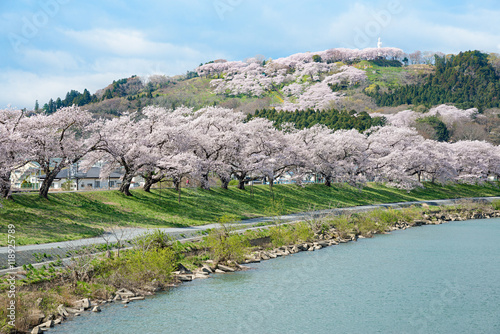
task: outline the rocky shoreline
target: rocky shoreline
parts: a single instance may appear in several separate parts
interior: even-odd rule
[[[114,303],[121,303],[125,307],[132,302],[144,299],[149,296],[166,289],[174,288],[183,283],[198,279],[205,279],[214,274],[221,274],[250,269],[243,264],[254,263],[291,255],[305,251],[317,251],[323,248],[353,241],[363,238],[369,238],[380,232],[370,231],[363,234],[358,232],[344,233],[333,227],[327,229],[322,228],[315,231],[313,241],[271,248],[270,238],[259,238],[253,239],[252,251],[245,256],[245,260],[240,263],[229,261],[222,263],[217,263],[212,260],[207,260],[194,270],[190,270],[180,263],[177,271],[173,272],[172,283],[164,287],[152,283],[143,285],[140,289],[129,289],[123,288],[115,292],[112,297],[105,300],[92,300],[85,298],[77,301],[70,307],[59,304],[56,312],[48,315],[41,313],[32,314],[29,320],[32,334],[42,333],[59,324],[74,317],[79,316],[87,312],[100,312],[103,305]],[[437,225],[449,222],[476,219],[486,219],[500,217],[500,210],[490,210],[478,211],[474,209],[463,209],[455,212],[448,212],[444,210],[436,211],[424,211],[419,219],[415,219],[411,221],[399,221],[388,227],[386,231],[382,232],[386,234],[396,230],[403,230],[414,226]],[[41,298],[36,303],[42,303]]]

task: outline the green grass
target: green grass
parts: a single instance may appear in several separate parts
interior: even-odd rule
[[[401,83],[402,73],[409,71],[404,67],[384,67],[378,66],[367,61],[363,61],[355,65],[356,67],[365,71],[369,82],[377,84],[381,87],[390,87],[399,86]],[[365,65],[371,67],[364,69]]]
[[[14,194],[13,201],[4,201],[0,213],[0,234],[7,235],[7,224],[15,224],[17,245],[53,242],[98,236],[105,227],[115,224],[122,226],[141,227],[182,227],[212,223],[225,214],[231,214],[241,219],[263,216],[270,209],[271,198],[268,186],[256,186],[241,190],[231,186],[228,191],[217,187],[209,191],[196,188],[182,189],[182,199],[180,204],[177,203],[177,192],[173,189],[154,190],[150,194],[140,190],[132,190],[134,197],[127,197],[116,191],[105,191],[70,193],[54,193],[49,195],[49,200],[39,198],[37,194]],[[304,187],[293,185],[278,185],[274,187],[275,200],[283,200],[286,213],[378,203],[385,203],[405,201],[500,195],[500,190],[497,186],[453,185],[442,187],[437,185],[427,184],[425,189],[419,189],[409,192],[395,189],[376,184],[369,184],[361,190],[345,185],[338,185],[330,188],[317,184]],[[6,246],[6,238],[2,238],[1,245]]]
[[[368,82],[371,84],[376,84],[383,88],[383,87],[390,88],[396,88],[406,84],[415,84],[418,82],[417,77],[421,77],[434,72],[434,67],[425,65],[414,65],[398,67],[384,67],[378,66],[368,61],[362,61],[354,65],[358,68],[365,71],[367,76]],[[366,65],[368,68],[364,68]]]

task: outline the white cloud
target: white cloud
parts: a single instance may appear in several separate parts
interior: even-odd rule
[[[3,69],[0,73],[0,89],[3,93],[0,99],[0,107],[9,104],[22,108],[32,108],[37,99],[41,105],[51,98],[64,97],[66,93],[72,89],[82,91],[86,88],[92,93],[99,89],[103,88],[115,80],[133,75],[144,76],[155,74],[175,75],[184,73],[197,67],[201,60],[210,57],[214,59],[223,57],[223,53],[175,45],[170,43],[153,42],[147,39],[143,33],[133,30],[107,30],[98,29],[85,31],[66,31],[66,36],[71,38],[73,42],[77,44],[77,48],[66,47],[62,50],[50,50],[28,49],[21,56],[21,63],[25,64],[22,69]]]
[[[148,40],[143,32],[136,30],[117,30],[94,29],[92,30],[78,31],[70,30],[64,31],[65,35],[69,37],[78,44],[82,45],[89,49],[96,50],[101,52],[118,56],[137,56],[152,57],[161,55],[164,56],[174,55],[186,58],[201,57],[202,53],[198,50],[189,47],[176,45],[164,42],[156,42]]]
[[[29,49],[22,53],[22,62],[32,68],[44,69],[48,69],[52,72],[56,71],[57,72],[67,70],[73,70],[78,68],[82,62],[82,60],[72,55],[68,52],[62,51],[45,50],[33,49]]]
[[[500,41],[500,26],[496,17],[500,16],[500,12],[487,11],[480,9],[473,10],[465,14],[461,13],[428,13],[424,11],[417,11],[403,6],[401,13],[392,14],[388,8],[358,3],[351,4],[350,9],[333,18],[328,30],[329,34],[342,46],[360,48],[369,46],[374,47],[379,36],[388,43],[383,46],[399,47],[409,52],[417,49],[447,52],[455,52],[476,49],[491,52]],[[386,19],[381,16],[382,12],[391,14]],[[492,24],[495,29],[491,29]]]
[[[9,104],[16,108],[24,108],[33,109],[36,99],[42,105],[47,102],[50,98],[54,99],[58,97],[64,98],[66,93],[71,89],[75,89],[81,92],[86,88],[91,92],[104,87],[116,79],[124,76],[123,73],[111,72],[90,74],[73,76],[59,75],[40,75],[30,72],[15,70],[13,71],[4,71],[0,72],[0,89],[3,93],[0,103],[0,108],[6,107]]]

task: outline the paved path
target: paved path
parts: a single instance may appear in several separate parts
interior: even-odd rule
[[[19,246],[16,247],[16,262],[20,267],[24,264],[54,260],[58,258],[68,258],[68,252],[87,246],[109,243],[116,243],[120,240],[122,243],[133,239],[145,233],[149,233],[159,229],[135,228],[125,228],[106,232],[100,237],[53,243]],[[239,229],[247,229],[255,226],[256,224],[272,222],[278,220],[282,222],[295,222],[320,218],[330,215],[338,215],[346,213],[352,213],[368,211],[380,208],[399,208],[425,204],[430,206],[453,205],[465,199],[446,199],[444,200],[416,201],[368,205],[352,207],[313,211],[292,214],[275,217],[263,217],[244,220],[240,223],[236,225]],[[158,228],[176,240],[183,240],[202,235],[204,231],[218,226],[218,224],[208,224],[208,225],[188,227],[184,228]],[[0,268],[5,268],[7,264],[7,259],[8,247],[0,247]],[[499,200],[500,197],[478,197],[476,198],[467,198],[467,200],[480,201],[488,201]],[[0,270],[0,275],[9,270]]]

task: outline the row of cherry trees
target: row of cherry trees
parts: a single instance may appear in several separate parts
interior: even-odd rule
[[[230,109],[209,107],[194,111],[188,107],[171,110],[151,106],[137,112],[106,120],[93,119],[89,113],[76,107],[63,108],[50,115],[40,114],[28,117],[18,110],[0,110],[0,188],[2,197],[10,197],[10,177],[13,170],[31,161],[38,162],[46,176],[41,186],[40,195],[46,198],[51,184],[61,170],[78,161],[86,169],[98,162],[103,164],[101,177],[105,178],[113,171],[121,167],[123,175],[120,191],[129,196],[132,178],[141,174],[145,180],[144,190],[149,191],[152,185],[161,180],[169,179],[179,188],[183,177],[189,176],[200,181],[202,188],[209,189],[209,177],[216,175],[225,189],[233,178],[239,180],[239,188],[244,189],[247,178],[266,177],[272,187],[273,181],[287,172],[299,183],[312,175],[320,176],[327,186],[336,183],[362,184],[367,181],[378,181],[408,189],[420,186],[425,179],[434,182],[480,182],[486,180],[488,175],[500,175],[500,151],[497,146],[481,141],[461,141],[454,143],[442,143],[425,139],[412,128],[391,126],[370,129],[365,134],[354,130],[333,131],[323,126],[317,126],[299,131],[290,126],[281,131],[276,129],[270,121],[258,118],[243,123],[245,115]]]

